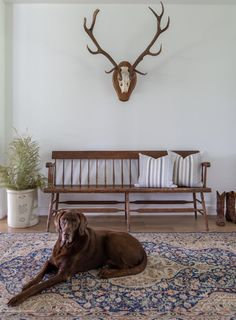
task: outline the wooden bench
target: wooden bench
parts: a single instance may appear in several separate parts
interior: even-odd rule
[[[203,187],[192,188],[188,187],[166,188],[155,188],[135,187],[134,184],[138,181],[139,171],[139,153],[158,158],[166,155],[167,151],[52,151],[52,157],[53,161],[46,164],[48,171],[48,185],[44,190],[45,193],[50,193],[51,197],[49,207],[47,225],[47,231],[49,231],[51,219],[54,212],[58,210],[60,204],[62,204],[78,206],[82,212],[91,212],[95,213],[100,212],[106,213],[119,212],[124,212],[128,232],[130,229],[130,213],[134,212],[141,213],[156,213],[158,212],[167,213],[178,212],[176,213],[194,212],[196,220],[198,212],[204,216],[205,228],[208,232],[208,220],[207,211],[204,198],[204,193],[208,193],[212,190],[206,186],[207,180],[207,168],[210,167],[210,162],[202,162],[202,175]],[[121,200],[114,199],[110,200],[64,200],[60,199],[62,194],[91,194],[111,194],[122,194],[123,196]],[[192,194],[191,199],[186,200],[159,200],[147,200],[141,196],[148,193],[153,194]],[[184,157],[199,151],[174,151]],[[135,197],[139,199],[130,199],[130,196]],[[139,207],[143,204],[148,206]]]

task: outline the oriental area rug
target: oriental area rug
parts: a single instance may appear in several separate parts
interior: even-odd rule
[[[26,234],[0,234],[0,319],[18,320],[42,319],[105,320],[174,319],[183,320],[236,319],[236,233],[150,233],[134,234],[142,243],[148,255],[148,264],[146,269],[143,273],[133,276],[104,280],[99,279],[96,270],[74,276],[71,280],[46,290],[40,294],[29,299],[17,307],[7,307],[7,300],[20,291],[22,287],[31,277],[37,273],[44,262],[50,255],[57,236],[56,234],[38,233]]]

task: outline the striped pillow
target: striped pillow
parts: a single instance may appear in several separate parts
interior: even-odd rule
[[[167,155],[156,159],[139,153],[140,175],[138,180],[138,184],[136,184],[136,186],[141,187],[176,187],[176,185],[173,185],[173,164],[172,158]]]
[[[175,157],[173,175],[173,182],[179,186],[190,187],[202,187],[203,185],[202,179],[201,160],[201,156],[200,152],[190,155],[184,158],[178,154],[174,152],[170,151],[168,151],[168,155]]]

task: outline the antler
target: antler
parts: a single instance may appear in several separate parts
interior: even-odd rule
[[[150,6],[149,8],[153,13],[155,16],[157,20],[157,30],[155,35],[153,39],[147,47],[140,55],[136,60],[132,66],[134,71],[142,75],[146,75],[148,73],[143,73],[137,70],[136,69],[137,65],[141,62],[146,55],[156,56],[160,54],[162,50],[162,44],[160,47],[159,51],[155,53],[151,52],[150,50],[160,35],[162,33],[168,29],[170,21],[170,19],[168,16],[168,20],[166,25],[162,30],[161,27],[161,20],[164,13],[164,7],[162,2],[160,2],[162,7],[162,11],[160,15],[158,15]]]
[[[84,29],[91,39],[97,48],[97,50],[96,51],[92,51],[87,44],[87,47],[88,51],[92,54],[102,54],[107,57],[108,60],[113,64],[114,68],[113,68],[109,71],[105,71],[106,73],[110,73],[116,69],[117,68],[117,64],[111,56],[105,51],[101,48],[93,34],[94,24],[95,26],[96,20],[97,14],[98,14],[100,10],[98,9],[96,9],[93,14],[93,20],[90,28],[88,28],[86,24],[88,19],[84,18]]]

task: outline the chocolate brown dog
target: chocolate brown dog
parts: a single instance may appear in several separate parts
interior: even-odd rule
[[[141,272],[145,269],[147,262],[147,256],[140,242],[129,234],[124,232],[118,232],[103,230],[96,230],[87,227],[87,221],[85,216],[77,210],[59,210],[55,218],[55,224],[59,235],[50,258],[44,265],[40,272],[27,284],[23,288],[21,292],[8,301],[8,306],[14,306],[22,302],[28,298],[56,284],[67,280],[77,273],[99,268],[103,267],[98,274],[102,278],[108,278],[125,276],[137,274]],[[45,274],[56,270],[56,274],[47,280],[42,281]]]

